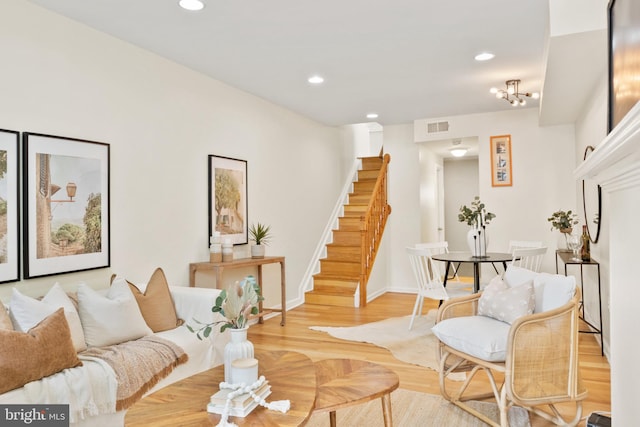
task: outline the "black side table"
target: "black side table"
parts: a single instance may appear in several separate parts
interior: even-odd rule
[[[558,258],[564,263],[564,275],[567,276],[567,265],[580,265],[580,287],[583,288],[583,267],[591,265],[596,266],[597,270],[598,284],[599,322],[599,328],[595,326],[585,319],[584,314],[584,302],[581,301],[581,314],[580,319],[586,323],[592,330],[580,331],[582,333],[588,333],[600,335],[601,339],[601,355],[604,356],[604,338],[602,332],[602,311],[601,290],[600,267],[599,263],[592,258],[588,261],[574,260],[572,252],[556,250],[556,273],[558,273]],[[583,299],[584,297],[584,291],[583,293]]]

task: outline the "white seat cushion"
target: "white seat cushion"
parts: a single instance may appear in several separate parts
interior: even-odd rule
[[[448,319],[442,321],[436,324],[432,329],[433,333],[445,344],[455,349],[479,358],[484,360],[497,362],[504,361],[506,356],[507,342],[510,324],[491,318],[483,316],[467,316]]]

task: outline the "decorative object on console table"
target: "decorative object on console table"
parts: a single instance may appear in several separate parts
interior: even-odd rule
[[[26,132],[23,136],[24,157],[23,180],[25,191],[23,199],[24,207],[24,277],[28,278],[107,267],[110,263],[109,220],[109,170],[110,146],[104,143]],[[58,193],[62,186],[67,189]]]
[[[230,239],[225,239],[225,240],[222,245],[222,262],[229,262],[233,261],[233,245]]]
[[[241,283],[237,282],[228,289],[223,289],[217,298],[215,304],[212,308],[212,312],[221,314],[225,319],[209,323],[204,323],[193,318],[200,328],[195,329],[191,325],[187,325],[188,329],[196,334],[199,339],[208,338],[214,326],[221,324],[220,332],[230,329],[231,339],[224,348],[225,382],[231,382],[231,363],[237,359],[254,358],[253,344],[247,338],[248,321],[250,315],[257,315],[259,311],[259,302],[263,299],[254,276],[247,276]]]
[[[209,190],[208,194],[209,206],[209,236],[212,236],[214,231],[219,231],[226,238],[230,238],[233,244],[244,244],[248,242],[247,220],[248,216],[247,183],[247,161],[217,156],[209,155],[208,171],[209,177]]]
[[[590,251],[590,238],[587,230],[587,226],[583,224],[583,232],[581,237],[582,241],[581,254],[581,260],[584,261],[589,261],[591,260]]]
[[[222,262],[222,250],[221,235],[219,231],[214,231],[213,235],[210,238],[210,262]]]
[[[491,162],[492,186],[512,186],[512,167],[511,144],[511,140],[510,135],[502,135],[500,136],[493,136],[490,138],[491,154]]]
[[[459,222],[464,222],[472,227],[467,234],[467,242],[471,252],[474,257],[482,257],[486,256],[487,250],[488,240],[486,232],[486,227],[496,215],[487,211],[484,203],[481,202],[479,196],[475,196],[470,208],[465,205],[461,206],[458,216]]]
[[[250,239],[254,241],[256,244],[251,246],[251,254],[252,258],[258,258],[256,259],[264,258],[265,252],[265,247],[269,242],[271,238],[270,226],[259,223],[252,224],[249,230]]]
[[[572,233],[574,225],[578,224],[577,214],[573,213],[572,210],[564,211],[560,210],[553,213],[547,220],[551,222],[552,226],[551,230],[557,229],[564,235],[566,248],[567,250],[569,249],[567,240],[569,235]]]
[[[5,219],[0,229],[0,233],[3,237],[0,241],[0,283],[19,280],[20,251],[19,240],[20,236],[19,223],[19,150],[18,145],[20,132],[0,129],[0,179],[0,192],[3,198],[0,202],[0,210]]]

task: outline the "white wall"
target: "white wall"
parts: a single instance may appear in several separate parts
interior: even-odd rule
[[[388,267],[386,271],[389,290],[397,292],[415,292],[415,280],[412,275],[405,248],[419,242],[421,234],[420,229],[420,178],[418,146],[413,143],[413,130],[411,125],[402,125],[388,126],[384,127],[384,144],[385,152],[391,155],[388,176],[388,202],[392,209],[392,213],[389,217],[383,240],[385,244],[385,254],[378,254],[377,262],[383,259]]]
[[[416,120],[414,124],[415,142],[472,137],[477,137],[479,144],[478,162],[479,167],[478,194],[489,210],[497,215],[488,231],[490,238],[489,251],[507,251],[509,240],[542,240],[548,247],[548,252],[543,262],[542,271],[555,271],[555,251],[559,244],[563,244],[560,233],[551,231],[547,218],[556,210],[576,209],[576,198],[572,173],[575,166],[573,125],[539,127],[536,109],[516,109],[500,112]],[[513,170],[513,185],[509,187],[491,187],[490,136],[511,134]],[[445,121],[450,123],[449,132],[429,135],[426,131],[428,122]],[[482,266],[488,275],[493,269],[489,266]]]
[[[353,151],[339,129],[324,126],[140,49],[23,1],[7,0],[0,3],[0,51],[3,57],[0,72],[0,128],[43,133],[106,142],[111,146],[111,268],[30,280],[0,286],[0,298],[7,300],[13,285],[30,295],[42,295],[56,280],[69,289],[82,280],[95,287],[106,286],[112,270],[135,282],[146,281],[155,267],[162,266],[171,284],[187,284],[189,263],[208,259],[207,155],[212,154],[248,160],[249,223],[259,221],[272,225],[274,239],[266,254],[283,255],[287,258],[287,286],[290,299],[297,297],[298,286],[339,192],[351,161],[345,158]],[[267,302],[279,303],[279,285],[265,291]],[[236,247],[237,256],[248,256],[248,246]],[[279,284],[277,270],[266,272]]]
[[[582,162],[585,148],[590,145],[596,147],[600,144],[607,134],[607,81],[606,72],[603,72],[602,78],[598,80],[597,86],[593,88],[591,98],[585,107],[576,123],[576,138],[575,157],[578,164]],[[608,194],[604,193],[603,197],[602,212],[600,224],[601,229],[598,243],[590,245],[592,257],[600,263],[601,294],[605,352],[609,355],[610,333],[610,312],[609,308],[610,294],[610,260],[609,241],[610,237],[609,228],[611,213]],[[585,307],[585,316],[591,324],[599,325],[598,306],[598,284],[597,270],[593,268],[584,268],[584,275],[583,296]],[[580,209],[581,224],[585,222],[582,206],[582,188],[578,182],[578,197]]]

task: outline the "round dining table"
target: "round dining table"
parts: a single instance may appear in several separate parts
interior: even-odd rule
[[[473,256],[471,252],[450,252],[434,255],[432,255],[432,259],[446,262],[445,274],[443,283],[446,288],[450,267],[452,263],[473,263],[474,279],[474,293],[479,291],[480,285],[480,265],[483,263],[501,263],[506,271],[507,266],[507,262],[512,261],[513,255],[509,253],[488,252],[485,256]]]

